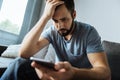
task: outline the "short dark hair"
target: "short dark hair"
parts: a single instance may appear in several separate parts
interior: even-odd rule
[[[74,11],[75,7],[74,0],[60,0],[65,2],[64,3],[67,9],[72,13]]]
[[[74,1],[75,0],[60,0],[65,2],[64,3],[64,4],[68,10],[71,14],[73,13],[75,8]],[[56,7],[56,8],[57,9],[59,6]]]

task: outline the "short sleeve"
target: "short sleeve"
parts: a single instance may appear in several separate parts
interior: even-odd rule
[[[51,41],[51,36],[50,38],[51,34],[51,27],[48,28],[42,32],[41,37],[46,38],[50,43]]]
[[[99,52],[103,52],[103,48],[101,42],[101,38],[98,33],[94,27],[92,27],[88,35],[87,40],[87,53],[92,53]]]

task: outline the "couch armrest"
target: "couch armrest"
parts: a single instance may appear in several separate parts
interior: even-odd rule
[[[1,55],[7,48],[7,46],[4,46],[0,45],[0,57]]]

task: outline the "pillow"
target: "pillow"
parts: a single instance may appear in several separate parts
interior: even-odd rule
[[[102,43],[104,49],[107,55],[109,65],[111,70],[112,76],[112,80],[120,80],[120,43],[108,41],[104,40]]]
[[[18,53],[21,45],[19,44],[17,45],[9,45],[7,49],[0,55],[3,57],[14,58],[18,57]],[[46,54],[48,46],[46,46],[46,47],[37,52],[34,56],[35,57],[40,58],[44,58]]]
[[[18,52],[20,48],[20,44],[16,45],[9,45],[7,49],[0,55],[3,57],[7,57],[14,58],[18,56]]]

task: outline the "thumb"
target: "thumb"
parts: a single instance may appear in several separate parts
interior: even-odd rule
[[[42,69],[42,66],[34,61],[31,63],[31,66],[34,68]]]
[[[35,68],[36,66],[37,68],[37,65],[35,61],[34,60],[31,64],[31,66]]]
[[[38,65],[34,60],[31,64],[32,67],[36,69],[35,70],[39,78],[42,79],[43,77],[43,73],[40,69],[39,71],[39,66]]]
[[[59,71],[65,72],[65,71],[70,69],[71,68],[71,64],[69,62],[65,61],[66,62],[59,62],[55,64],[55,69]]]

